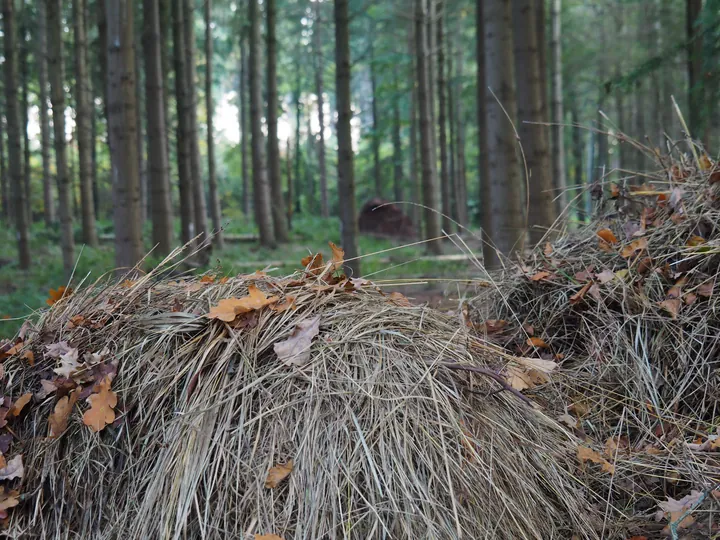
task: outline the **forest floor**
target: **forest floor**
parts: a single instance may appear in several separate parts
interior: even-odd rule
[[[478,278],[478,270],[469,259],[448,241],[443,247],[444,257],[428,257],[424,244],[412,245],[397,240],[360,236],[359,246],[362,257],[362,276],[376,282],[389,292],[400,291],[416,303],[427,303],[439,309],[455,309],[459,298],[472,293],[472,285],[466,281]],[[55,289],[66,284],[63,273],[58,230],[45,228],[44,224],[35,224],[31,233],[32,266],[29,271],[19,271],[15,256],[15,239],[12,231],[7,228],[0,229],[0,237],[7,248],[0,258],[0,337],[4,338],[13,336],[24,318],[36,311],[45,308],[50,289]],[[301,259],[311,253],[322,252],[329,256],[328,240],[340,244],[338,220],[309,217],[299,217],[294,220],[291,241],[273,250],[261,247],[255,242],[227,242],[224,251],[213,253],[209,266],[197,269],[197,273],[213,269],[220,275],[234,275],[264,270],[273,275],[288,275],[299,269]],[[76,231],[76,268],[71,287],[87,276],[91,282],[113,270],[115,265],[112,241],[102,242],[98,248],[84,247],[79,241],[79,231]],[[227,230],[228,235],[237,239],[252,234],[252,226],[241,222],[230,224]],[[150,270],[159,260],[151,255],[146,266]],[[470,242],[470,247],[477,253],[480,249],[476,242]],[[101,225],[99,230],[111,229],[111,224]],[[148,227],[146,247],[150,251]]]

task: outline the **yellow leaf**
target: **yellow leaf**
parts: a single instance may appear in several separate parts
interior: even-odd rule
[[[598,464],[602,466],[602,470],[612,475],[615,471],[615,466],[610,463],[597,452],[588,447],[581,445],[577,447],[577,457],[580,463],[582,464],[588,461]]]
[[[265,488],[272,489],[277,487],[283,480],[289,476],[293,469],[293,460],[289,460],[287,463],[276,465],[269,470],[265,483]]]
[[[48,421],[50,428],[49,438],[56,438],[62,434],[67,429],[68,419],[74,405],[77,401],[78,397],[78,392],[74,389],[69,395],[61,398],[56,404],[53,412],[50,416]]]
[[[220,300],[217,306],[213,306],[210,311],[206,316],[212,319],[218,319],[227,322],[231,322],[235,319],[237,315],[260,309],[278,301],[278,296],[268,297],[260,290],[256,286],[251,284],[248,288],[248,296],[241,298],[232,298]]]
[[[26,393],[16,400],[13,405],[8,414],[15,417],[19,416],[23,409],[29,402],[32,397],[32,393]]]
[[[618,239],[610,229],[605,228],[598,231],[596,235],[609,244],[614,244],[618,243]]]
[[[110,389],[111,381],[109,377],[106,377],[99,385],[98,393],[89,396],[88,400],[91,404],[91,408],[86,411],[83,416],[83,423],[95,432],[99,432],[115,420],[115,413],[113,409],[117,404],[117,395]]]
[[[713,165],[712,161],[709,158],[706,154],[702,154],[699,158],[698,162],[700,170],[705,171],[712,169]]]

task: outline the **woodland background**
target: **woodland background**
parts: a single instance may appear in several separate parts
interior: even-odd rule
[[[400,202],[423,240],[462,231],[490,268],[498,264],[495,248],[506,254],[538,242],[553,224],[574,227],[591,215],[593,185],[600,189],[608,179],[643,182],[637,172],[658,166],[627,142],[628,137],[661,155],[685,130],[671,103],[674,96],[692,135],[717,158],[719,113],[720,0],[403,0],[388,2],[366,0],[2,0],[2,90],[0,94],[0,188],[5,251],[0,269],[0,315],[12,319],[0,327],[4,335],[17,328],[13,320],[43,306],[49,289],[134,265],[148,254],[142,265],[150,268],[174,248],[213,231],[221,231],[194,258],[194,267],[220,266],[224,273],[252,271],[265,262],[289,272],[307,252],[331,240],[343,245],[350,271],[361,274],[358,256],[396,248],[398,242],[358,235],[357,210],[371,198]],[[430,241],[396,251],[402,256],[363,258],[362,276],[456,278],[469,271],[456,262],[421,257],[455,250],[448,242]]]

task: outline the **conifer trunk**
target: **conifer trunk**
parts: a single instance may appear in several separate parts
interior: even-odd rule
[[[215,152],[214,127],[213,78],[213,41],[211,23],[212,0],[205,0],[204,12],[205,18],[205,49],[206,67],[205,90],[207,125],[208,178],[210,202],[210,212],[214,231],[213,244],[216,249],[220,250],[224,249],[224,234],[222,229],[220,200],[218,190],[216,173]]]
[[[36,60],[38,75],[39,92],[38,96],[40,104],[39,111],[42,169],[43,203],[43,213],[46,227],[51,227],[55,222],[55,208],[53,198],[50,171],[50,133],[48,99],[47,29],[46,0],[40,0],[37,5],[37,56]]]

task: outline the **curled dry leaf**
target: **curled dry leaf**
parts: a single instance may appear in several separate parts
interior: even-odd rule
[[[301,260],[301,263],[308,273],[312,275],[319,275],[324,268],[324,263],[322,253],[318,253],[314,255],[309,255]]]
[[[10,410],[8,407],[0,407],[0,428],[5,427],[7,424],[7,416]]]
[[[677,319],[682,305],[682,302],[680,298],[671,298],[658,303],[658,305],[670,314],[673,319]]]
[[[647,238],[643,237],[637,239],[633,241],[622,249],[621,254],[622,258],[628,258],[636,254],[641,252],[647,248],[648,244]]]
[[[535,282],[544,280],[551,276],[551,273],[546,271],[540,271],[542,272],[537,272],[537,273],[530,277],[530,280]]]
[[[301,366],[307,363],[310,358],[310,349],[312,344],[312,340],[319,334],[320,316],[298,322],[291,336],[287,339],[274,344],[274,350],[280,361],[289,366]]]
[[[72,409],[78,398],[78,391],[74,390],[68,395],[61,398],[56,404],[53,412],[50,416],[48,421],[50,428],[49,438],[58,438],[67,428],[68,422]]]
[[[276,488],[281,482],[289,476],[293,469],[294,465],[293,460],[289,460],[287,463],[275,465],[269,469],[265,484],[265,488],[272,489]]]
[[[20,502],[20,494],[18,490],[8,490],[3,485],[0,489],[0,519],[3,519],[7,518],[7,510],[11,508],[16,507]]]
[[[526,340],[526,343],[530,346],[538,348],[549,348],[549,345],[542,339],[538,337],[531,337]]]
[[[117,404],[117,396],[110,388],[111,382],[108,376],[100,383],[98,393],[92,395],[87,399],[91,404],[91,408],[86,411],[83,416],[83,423],[95,432],[99,432],[108,425],[114,422],[115,416],[114,408]]]
[[[248,296],[241,298],[232,298],[220,300],[217,306],[211,307],[210,311],[206,316],[211,319],[218,319],[227,322],[232,322],[238,315],[263,308],[278,301],[278,296],[267,297],[259,288],[252,284],[248,288]]]
[[[412,307],[412,305],[408,298],[401,293],[397,292],[392,292],[388,297],[391,302],[396,305],[402,307]]]
[[[81,367],[78,361],[79,351],[75,348],[71,348],[65,353],[60,355],[60,367],[54,369],[53,371],[59,375],[66,378],[70,378],[74,372],[75,372]]]
[[[546,242],[546,243],[543,250],[544,254],[548,257],[551,256],[554,250],[552,245],[548,242]]]
[[[330,267],[330,273],[332,274],[342,269],[344,261],[344,250],[332,242],[328,242],[332,252],[332,263]]]
[[[32,393],[25,393],[15,401],[12,407],[9,412],[9,415],[15,417],[19,416],[23,409],[29,402],[32,397]]]
[[[612,475],[615,471],[615,466],[609,462],[597,452],[587,446],[579,445],[577,448],[577,457],[580,463],[582,464],[588,461],[601,465],[603,471]]]
[[[477,330],[489,334],[496,334],[503,331],[508,324],[506,320],[488,319],[483,323],[476,326]]]
[[[605,242],[609,244],[617,244],[618,240],[614,233],[609,229],[605,228],[597,231],[597,236]]]
[[[56,289],[49,289],[49,296],[46,301],[47,305],[51,306],[53,305],[65,296],[66,297],[71,295],[74,289],[70,288],[66,288],[65,286],[61,286]]]
[[[564,424],[573,429],[577,428],[578,424],[578,420],[566,412],[565,414],[559,416],[557,419],[560,423]]]
[[[570,304],[574,305],[582,301],[586,294],[589,290],[592,285],[592,282],[588,281],[578,292],[571,296],[569,300]]]
[[[698,505],[703,499],[703,492],[698,490],[691,490],[691,493],[679,500],[668,497],[666,502],[657,503],[660,509],[655,517],[658,521],[666,517],[670,523],[676,523],[685,513]],[[686,528],[693,524],[695,520],[692,515],[687,515],[681,522],[676,525],[678,529]]]
[[[282,312],[286,311],[290,309],[296,309],[296,298],[293,296],[286,296],[283,301],[271,306],[271,309],[276,312]]]
[[[261,534],[263,535],[256,534],[255,536],[255,540],[283,540],[283,538],[277,535],[273,534]]]
[[[684,294],[683,299],[686,305],[690,306],[694,304],[697,300],[697,295],[693,293],[689,293],[685,295]]]
[[[22,458],[22,455],[19,454],[7,461],[6,466],[0,469],[0,480],[22,479],[24,475],[24,470]]]
[[[707,241],[703,238],[699,236],[695,235],[694,235],[689,238],[689,239],[686,244],[689,247],[695,247],[703,245],[707,243]]]
[[[207,275],[203,275],[200,280],[201,283],[214,283],[215,281],[215,276],[213,275],[205,274]]]

